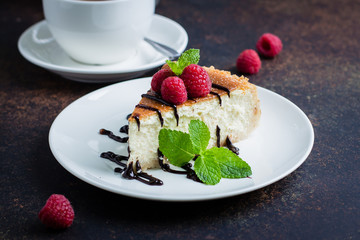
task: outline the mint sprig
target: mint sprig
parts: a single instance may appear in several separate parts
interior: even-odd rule
[[[198,49],[190,49],[182,53],[182,54],[177,61],[173,61],[167,60],[166,62],[174,73],[178,76],[181,75],[184,69],[191,64],[196,64],[199,62],[200,58],[200,50]]]
[[[221,178],[242,178],[250,176],[252,174],[251,167],[237,155],[228,149],[223,147],[219,148],[215,147],[208,149],[207,148],[210,138],[210,133],[208,128],[205,123],[199,120],[191,120],[189,126],[189,133],[166,129],[161,129],[159,135],[159,149],[168,159],[171,164],[181,167],[197,156],[194,166],[194,170],[199,179],[205,183],[210,185],[214,185],[220,182]]]

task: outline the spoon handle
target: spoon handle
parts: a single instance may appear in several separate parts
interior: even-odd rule
[[[144,40],[148,43],[156,50],[162,54],[170,59],[170,60],[174,60],[180,56],[181,54],[174,49],[170,47],[155,41],[145,37]]]

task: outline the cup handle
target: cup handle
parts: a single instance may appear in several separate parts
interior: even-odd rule
[[[41,27],[42,27],[42,24],[37,24],[39,25],[36,25],[32,32],[32,37],[34,42],[40,44],[46,44],[51,42],[54,41],[54,37],[52,36],[48,38],[39,38],[38,35],[39,32]]]

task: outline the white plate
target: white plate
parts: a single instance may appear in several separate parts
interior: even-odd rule
[[[143,41],[135,55],[125,61],[109,65],[88,65],[77,62],[70,58],[55,41],[51,41],[52,37],[45,20],[44,20],[27,29],[20,37],[18,43],[18,47],[20,52],[26,59],[32,63],[62,76],[68,79],[83,82],[101,83],[110,82],[114,82],[134,78],[142,75],[148,71],[157,67],[165,63],[166,58],[155,50],[147,43]],[[174,21],[163,16],[155,15],[151,24],[149,32],[147,35],[148,38],[171,47],[181,53],[185,50],[188,42],[188,36],[184,28]]]
[[[241,194],[261,188],[281,179],[292,172],[304,162],[312,149],[314,138],[312,125],[304,113],[295,105],[283,97],[264,88],[258,87],[258,91],[261,104],[262,116],[258,127],[249,138],[235,145],[240,148],[240,156],[251,165],[253,173],[252,178],[238,179],[222,179],[220,183],[214,186],[210,186],[189,180],[183,175],[178,175],[165,172],[159,169],[146,171],[150,174],[161,179],[165,184],[161,186],[149,186],[134,180],[128,180],[115,173],[106,160],[99,157],[102,152],[110,151],[127,156],[127,144],[118,143],[98,133],[100,128],[105,128],[122,135],[119,131],[120,127],[127,124],[126,116],[133,111],[134,107],[140,99],[140,95],[148,90],[151,78],[141,78],[130,81],[114,84],[97,90],[82,97],[71,104],[61,112],[55,120],[50,129],[49,138],[50,147],[55,157],[62,166],[74,175],[88,183],[100,188],[116,193],[137,198],[165,201],[190,201],[216,199]]]

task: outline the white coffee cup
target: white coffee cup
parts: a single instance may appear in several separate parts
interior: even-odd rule
[[[149,29],[155,9],[155,0],[107,0],[103,1],[69,0],[43,0],[43,7],[46,21],[50,31],[57,42],[70,57],[80,62],[88,64],[109,64],[119,62],[127,59],[136,53],[140,43]]]

